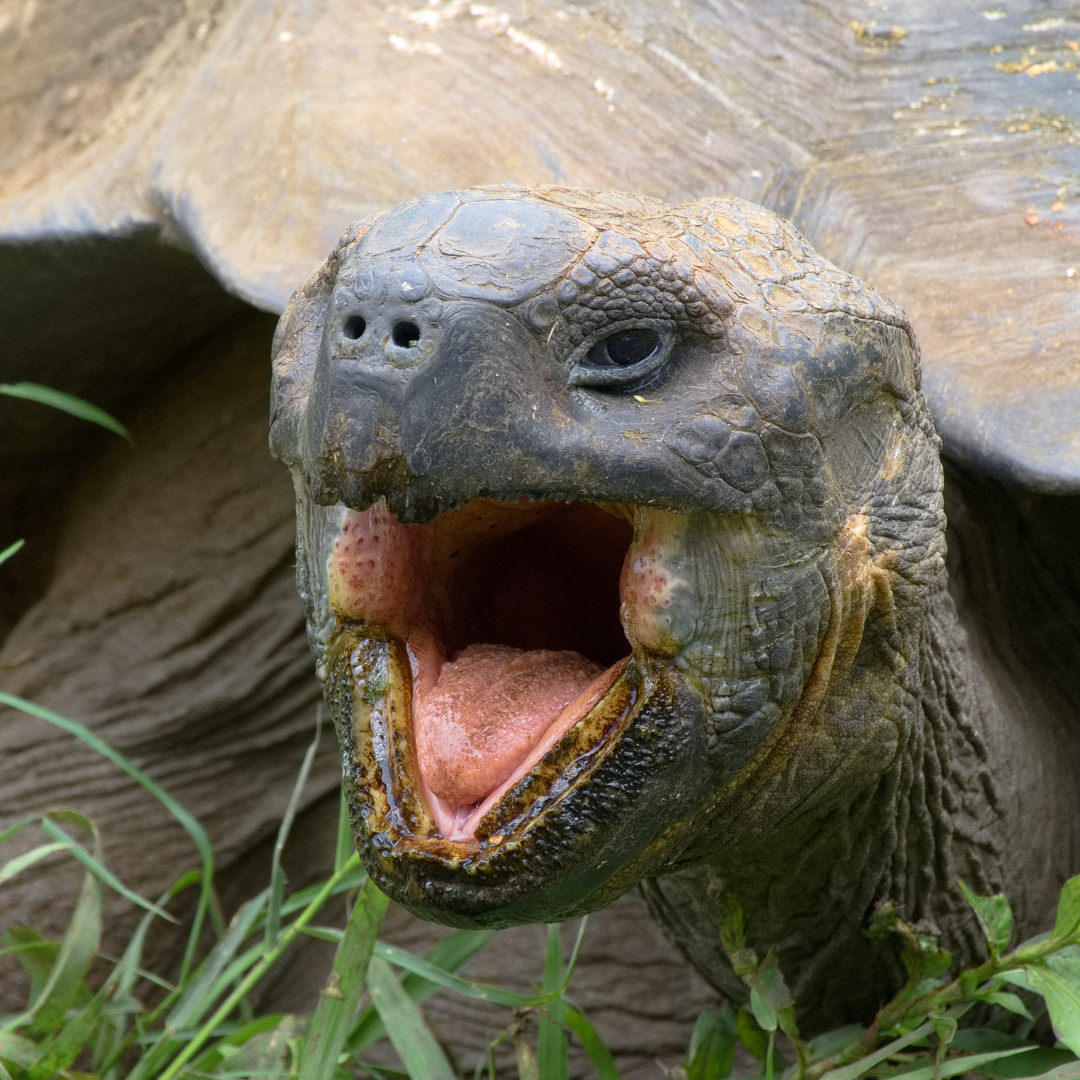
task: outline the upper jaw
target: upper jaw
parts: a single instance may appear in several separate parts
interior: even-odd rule
[[[302,433],[283,455],[302,469],[305,484],[315,502],[365,507],[383,498],[398,521],[424,523],[481,495],[508,502],[520,498],[658,506],[673,511],[743,512],[773,504],[776,494],[763,469],[765,454],[758,443],[753,469],[726,478],[719,472],[705,479],[683,452],[687,445],[701,446],[700,432],[684,432],[685,419],[701,412],[701,403],[727,388],[707,366],[707,351],[688,343],[678,355],[698,376],[666,387],[662,395],[642,387],[638,393],[606,394],[566,385],[567,371],[517,313],[486,303],[459,300],[449,304],[441,322],[417,348],[424,358],[405,370],[340,353],[331,341],[323,342],[303,414]],[[751,411],[734,409],[733,423],[756,422]],[[736,431],[732,449],[757,435]],[[719,428],[708,437],[723,438]]]

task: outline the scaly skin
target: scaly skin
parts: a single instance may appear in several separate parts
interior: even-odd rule
[[[888,896],[912,919],[930,919],[962,961],[974,957],[978,939],[952,887],[961,875],[978,890],[1009,888],[1023,875],[1021,926],[1036,928],[1073,852],[1075,825],[1055,830],[1048,859],[1014,860],[1008,847],[1052,809],[1076,805],[1074,767],[1055,754],[1039,764],[1039,792],[1020,798],[1034,741],[1011,727],[969,655],[947,591],[940,446],[919,388],[918,351],[904,316],[875,290],[828,265],[780,218],[732,198],[672,206],[626,196],[501,188],[421,197],[351,231],[285,311],[276,339],[273,451],[292,466],[298,497],[299,578],[313,644],[342,742],[358,846],[379,884],[418,915],[465,926],[561,919],[595,908],[641,881],[656,915],[708,979],[729,994],[741,995],[719,946],[719,898],[729,890],[743,902],[751,944],[775,947],[810,1025],[869,1016],[899,981],[896,957],[860,934],[872,904]],[[423,522],[476,498],[586,501],[623,506],[635,525],[622,576],[622,619],[633,657],[609,695],[481,821],[473,845],[441,839],[419,791],[411,743],[409,666],[394,622],[341,591],[329,569],[345,512],[382,501],[399,522]],[[590,363],[595,343],[630,328],[655,332],[655,351],[631,368]],[[416,342],[394,345],[393,326],[414,327]]]

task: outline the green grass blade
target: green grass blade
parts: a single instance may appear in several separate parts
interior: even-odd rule
[[[287,1051],[286,1040],[296,1037],[304,1027],[302,1019],[291,1015],[271,1014],[256,1018],[222,1039],[195,1059],[181,1075],[186,1078],[235,1076],[246,1078],[261,1076],[285,1078],[288,1074],[280,1067]],[[227,1071],[220,1068],[223,1062],[228,1062]]]
[[[305,909],[283,933],[272,951],[266,954],[218,1008],[214,1014],[184,1048],[176,1056],[168,1066],[158,1072],[166,1052],[147,1063],[150,1054],[139,1063],[139,1067],[129,1076],[128,1080],[139,1080],[143,1077],[153,1077],[157,1080],[172,1080],[212,1037],[218,1026],[225,1020],[300,934],[327,901],[339,888],[343,879],[354,872],[360,862],[357,857],[350,860],[324,883]],[[172,1053],[173,1045],[167,1045],[167,1053]]]
[[[457,930],[435,945],[424,956],[428,962],[449,972],[456,972],[496,936],[497,930]],[[414,985],[427,997],[438,989],[427,981],[410,973],[403,978],[402,985],[408,987]]]
[[[117,982],[116,997],[125,998],[131,993],[138,978],[143,976],[139,966],[141,961],[147,935],[152,924],[153,914],[149,913],[143,917],[131,938],[115,970]],[[180,876],[157,901],[158,906],[165,904],[179,895],[193,884],[198,884],[200,875],[198,870],[193,869]]]
[[[216,913],[213,903],[214,856],[212,846],[204,829],[194,816],[163,788],[107,743],[83,725],[17,696],[0,691],[0,703],[48,722],[71,734],[109,761],[135,781],[167,810],[189,835],[196,847],[202,864],[202,874],[200,895],[182,967],[181,978],[182,983],[190,967],[197,942],[207,915],[214,919]]]
[[[19,834],[32,824],[40,820],[38,815],[31,815],[12,824],[0,832],[0,844],[4,843]]]
[[[4,931],[2,940],[7,946],[0,955],[11,954],[15,955],[19,965],[29,978],[31,983],[28,998],[28,1008],[33,1006],[39,999],[47,983],[54,965],[61,942],[47,940],[30,927],[22,926],[12,926]]]
[[[1038,1080],[1080,1080],[1080,1061],[1074,1061],[1069,1063],[1060,1065],[1054,1068],[1049,1071],[1037,1074]],[[1035,1080],[1034,1076],[1031,1080]]]
[[[107,1076],[130,1047],[136,1034],[130,1030],[130,1017],[138,1017],[141,1022],[147,1017],[141,1005],[131,998],[138,978],[145,978],[171,993],[174,988],[156,976],[144,971],[140,966],[147,936],[155,915],[149,912],[142,917],[109,979],[112,989],[110,1005],[118,1014],[112,1026],[111,1038],[106,1042],[100,1038],[94,1048],[91,1070],[95,1076]],[[199,871],[191,870],[180,877],[158,900],[159,906],[168,902],[198,880]]]
[[[166,1020],[164,1030],[158,1034],[127,1080],[147,1080],[155,1076],[169,1056],[179,1050],[183,1061],[220,1032],[220,1025],[256,981],[251,979],[252,969],[266,970],[266,954],[261,944],[247,949],[239,958],[235,955],[240,946],[254,931],[253,924],[266,901],[268,889],[239,910],[226,933],[199,967],[190,982],[183,984],[173,1003],[173,1010]],[[197,1028],[202,1016],[243,976],[240,990],[234,989],[224,1005],[218,1008],[211,1020]]]
[[[908,1033],[897,1038],[851,1064],[830,1070],[822,1075],[819,1080],[855,1080],[895,1054],[926,1037],[934,1031],[934,1024],[929,1021],[920,1025]],[[958,1020],[969,1011],[974,1003],[969,1001],[959,1003],[946,1010],[943,1016]]]
[[[322,710],[320,705],[316,712],[316,729],[314,737],[306,752],[278,831],[272,856],[270,889],[265,922],[265,947],[267,951],[273,948],[279,934],[281,909],[284,893],[284,874],[281,864],[281,858],[299,806],[320,740],[322,724]]]
[[[267,889],[243,905],[233,918],[225,935],[216,945],[177,1000],[165,1021],[167,1027],[176,1030],[196,1025],[213,1004],[217,996],[217,982],[244,942],[252,933],[253,924],[267,902],[269,893]]]
[[[621,1080],[611,1052],[594,1028],[579,1010],[569,1005],[565,1005],[565,1022],[577,1037],[587,1054],[599,1080]]]
[[[322,891],[326,883],[317,883],[288,895],[281,904],[280,915],[287,916],[307,907],[314,897]],[[366,872],[361,868],[340,876],[335,875],[332,895],[358,891],[364,886],[368,879]],[[345,931],[333,927],[305,925],[300,931],[303,935],[339,944],[343,937]],[[265,928],[265,914],[261,914],[253,927],[253,931],[262,932]],[[355,853],[349,857],[356,861]]]
[[[6,945],[0,948],[0,957],[9,956],[14,956],[46,952],[48,957],[45,966],[46,970],[50,970],[59,945],[59,941],[48,941],[38,938],[35,933],[35,940],[26,943]],[[14,927],[4,932],[4,941],[8,940],[7,936],[10,932],[29,929],[24,927]]]
[[[424,955],[426,962],[448,973],[454,973],[483,948],[495,936],[496,930],[458,930],[437,944]],[[346,1048],[350,1054],[357,1055],[386,1035],[374,1006],[369,1005],[361,1014],[347,1040]],[[400,979],[402,987],[415,1003],[420,1004],[439,989],[439,985],[412,972],[408,972]]]
[[[107,412],[78,397],[33,382],[20,382],[12,384],[0,384],[0,394],[31,401],[54,408],[103,427],[124,438],[133,445],[133,440],[128,430]]]
[[[814,1060],[823,1060],[838,1053],[847,1047],[859,1041],[866,1029],[860,1025],[852,1024],[816,1036],[806,1044],[812,1055]]]
[[[388,904],[387,898],[370,880],[364,887],[350,917],[343,939],[336,952],[330,977],[322,992],[301,1051],[299,1066],[299,1080],[327,1080],[332,1076],[356,1015],[375,941]]]
[[[977,1071],[984,1064],[1027,1052],[1034,1047],[1020,1047],[991,1052],[955,1057],[937,1065],[930,1065],[901,1073],[903,1080],[934,1080],[936,1075],[943,1080],[966,1073]]]
[[[401,948],[380,941],[375,944],[375,954],[385,961],[466,997],[514,1008],[538,1008],[546,1006],[559,997],[566,990],[565,979],[556,991],[534,995],[519,994],[491,985],[464,979],[444,971],[425,960]]]
[[[95,995],[74,1018],[66,1022],[54,1037],[44,1044],[37,1059],[27,1069],[27,1080],[48,1080],[72,1063],[93,1035],[112,987],[107,985]]]
[[[854,1080],[899,1051],[931,1034],[934,1026],[928,1022],[914,1029],[909,1033],[894,1040],[852,1064],[831,1070],[825,1073],[821,1080]]]
[[[212,1000],[226,992],[240,980],[268,954],[262,943],[258,942],[234,957],[221,973],[207,995]],[[251,933],[255,933],[255,927],[252,927]]]
[[[367,880],[366,871],[359,867],[358,857],[354,851],[344,865],[351,865],[355,868],[344,873],[342,869],[335,871],[331,895],[339,895],[343,893],[355,891],[363,887]],[[299,890],[289,895],[282,904],[281,915],[290,915],[307,907],[311,902],[325,888],[325,883],[318,883]],[[340,940],[341,931],[334,931],[339,936],[333,940]]]
[[[563,990],[568,986],[579,957],[588,923],[588,916],[583,916],[579,921],[578,929],[568,962],[562,984]]]
[[[29,1021],[29,1029],[32,1036],[40,1037],[54,1031],[62,1024],[65,1014],[74,1002],[97,951],[101,932],[102,884],[93,874],[86,873],[76,904],[47,981],[39,998],[23,1019]]]
[[[24,546],[25,541],[21,539],[14,542],[2,551],[0,551],[0,565],[14,555]]]
[[[703,1009],[696,1023],[686,1057],[685,1069],[689,1080],[726,1080],[733,1069],[736,1040],[735,1013],[729,1002],[720,1011],[708,1007]]]
[[[1046,1076],[1061,1066],[1069,1065],[1080,1069],[1080,1063],[1071,1052],[1033,1043],[1028,1040],[992,1029],[960,1029],[950,1046],[950,1052],[984,1053],[1006,1049],[1025,1048],[1028,1052],[1017,1058],[1008,1058],[982,1065],[978,1070],[979,1075],[997,1080],[1014,1080],[1027,1077]]]
[[[565,1009],[561,998],[552,1001],[547,1010],[549,1015],[541,1015],[539,1019],[537,1053],[538,1066],[542,1080],[568,1080],[568,1046],[566,1036],[561,1025],[565,1017]],[[557,990],[563,982],[563,965],[560,929],[559,924],[548,924],[547,937],[541,987],[543,992],[550,993]]]
[[[178,995],[178,990],[164,980],[140,967],[147,934],[154,918],[153,913],[147,913],[140,921],[108,980],[114,987],[109,1008],[116,1016],[110,1041],[99,1039],[94,1048],[91,1070],[94,1075],[112,1080],[120,1080],[116,1071],[118,1062],[138,1038],[140,1030],[171,1005]],[[141,977],[166,991],[166,996],[153,1012],[148,1012],[132,997],[135,985]],[[180,876],[158,900],[159,907],[177,896],[190,886],[199,882],[200,870],[193,869]],[[131,1030],[131,1018],[134,1018],[135,1028]]]
[[[12,879],[24,870],[56,852],[68,850],[73,845],[66,836],[64,842],[57,842],[41,845],[10,860],[0,868],[0,885]]]
[[[24,1069],[37,1058],[39,1051],[37,1044],[30,1040],[10,1032],[0,1032],[0,1058]]]
[[[9,1027],[29,1024],[30,1033],[39,1038],[50,1034],[60,1027],[68,1010],[90,995],[84,984],[85,976],[97,953],[101,932],[102,885],[94,875],[88,873],[85,877],[71,918],[44,985],[27,1013],[16,1019]],[[57,811],[55,816],[79,826],[92,837],[94,857],[100,862],[102,851],[100,837],[93,823],[83,815],[70,811]],[[66,834],[60,832],[59,840],[77,847]]]
[[[332,927],[322,926],[310,926],[305,928],[303,932],[304,936],[332,943],[336,945],[340,944],[344,936],[344,931]]]
[[[42,818],[42,828],[49,835],[53,837],[57,845],[63,848],[92,873],[105,885],[138,906],[158,917],[175,924],[177,920],[167,912],[124,885],[97,859],[68,837],[50,816]]]
[[[367,985],[373,1001],[392,1044],[413,1080],[456,1080],[453,1071],[416,1005],[404,990],[386,961],[373,955],[368,968]]]
[[[336,839],[334,868],[336,872],[344,865],[355,849],[355,844],[351,829],[348,805],[343,785],[342,787],[339,808],[339,814]]]

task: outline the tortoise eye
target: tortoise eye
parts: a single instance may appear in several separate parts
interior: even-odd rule
[[[592,346],[587,353],[586,362],[593,367],[602,368],[615,366],[625,367],[639,363],[651,355],[660,346],[660,336],[652,329],[629,329],[611,335]]]
[[[582,343],[569,359],[568,385],[604,389],[626,388],[637,384],[664,366],[676,344],[676,326],[672,323],[660,320],[651,320],[645,325],[633,325],[610,328],[606,336]]]

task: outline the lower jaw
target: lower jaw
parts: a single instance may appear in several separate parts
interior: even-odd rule
[[[604,697],[483,815],[471,840],[461,841],[442,837],[421,789],[410,737],[410,671],[403,643],[367,625],[344,625],[327,652],[327,700],[342,743],[345,788],[356,844],[368,872],[381,890],[418,917],[456,927],[497,929],[522,923],[563,921],[592,912],[671,864],[695,838],[702,806],[711,805],[715,791],[714,767],[702,744],[702,698],[672,662],[631,657]]]

